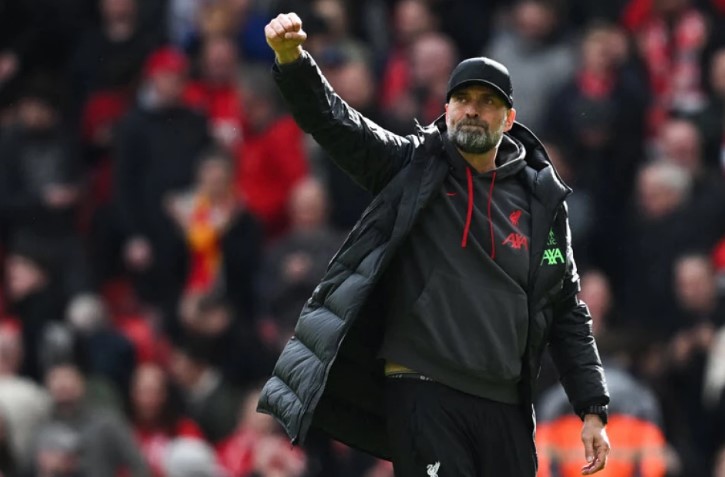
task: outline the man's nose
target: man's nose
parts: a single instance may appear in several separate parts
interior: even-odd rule
[[[466,116],[471,118],[480,116],[479,115],[479,113],[478,109],[475,104],[467,104],[464,111],[465,111]]]

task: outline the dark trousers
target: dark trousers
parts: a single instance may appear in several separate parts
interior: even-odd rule
[[[525,417],[518,406],[497,402],[460,392],[438,383],[409,377],[403,378],[390,378],[386,378],[386,406],[389,440],[392,450],[392,459],[396,477],[532,477],[536,475],[536,461],[532,436],[529,432]]]

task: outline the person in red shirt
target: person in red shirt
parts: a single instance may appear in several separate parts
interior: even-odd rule
[[[246,477],[254,475],[279,475],[287,477],[300,476],[306,468],[307,460],[305,453],[298,447],[290,447],[284,437],[279,432],[279,428],[272,417],[266,414],[256,413],[256,405],[259,397],[260,389],[254,389],[248,393],[241,406],[238,425],[233,434],[223,441],[217,447],[217,454],[220,465],[227,471],[230,477]]]
[[[237,77],[240,66],[238,61],[237,48],[234,42],[230,38],[222,37],[213,37],[206,40],[201,51],[200,70],[200,78],[190,83],[184,94],[184,100],[188,105],[201,110],[209,119],[212,135],[218,145],[230,151],[239,145],[242,139],[243,110],[241,98],[237,85]]]
[[[286,230],[289,224],[287,207],[292,189],[308,172],[308,162],[304,142],[304,134],[296,124],[291,115],[282,113],[280,99],[267,70],[247,69],[243,76],[243,99],[247,122],[244,132],[244,140],[237,152],[237,185],[250,211],[263,221],[266,237],[276,237]]]
[[[180,407],[164,370],[156,364],[149,363],[138,366],[133,377],[130,396],[131,416],[134,434],[142,453],[152,470],[154,477],[164,477],[163,468],[163,459],[168,446],[175,438],[186,437],[203,439],[203,434],[195,422],[181,414]]]

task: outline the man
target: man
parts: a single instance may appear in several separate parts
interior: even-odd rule
[[[329,87],[310,56],[301,47],[306,37],[297,14],[284,14],[271,21],[264,31],[276,57],[275,78],[301,128],[313,135],[339,165],[376,196],[331,263],[325,276],[304,307],[296,328],[260,398],[259,410],[276,415],[294,442],[302,442],[312,424],[351,446],[393,461],[396,476],[535,476],[531,401],[541,353],[548,342],[570,401],[584,421],[582,435],[587,463],[581,471],[585,476],[603,469],[610,448],[605,430],[608,395],[586,305],[577,300],[578,278],[572,254],[564,200],[570,191],[558,178],[536,137],[515,121],[511,83],[505,66],[485,58],[472,58],[459,64],[450,77],[445,116],[411,136],[401,137],[385,131],[345,104]]]
[[[189,64],[183,53],[170,47],[161,47],[146,60],[144,84],[137,104],[119,123],[116,139],[116,168],[113,187],[116,192],[117,221],[107,225],[112,231],[117,222],[123,237],[122,255],[128,270],[134,274],[136,287],[142,298],[159,309],[163,317],[163,323],[169,333],[175,335],[178,331],[175,312],[187,272],[185,240],[165,210],[165,199],[169,194],[183,190],[192,184],[202,151],[210,145],[206,118],[186,106],[183,101],[183,93],[187,83]]]
[[[56,361],[46,370],[45,383],[51,398],[51,416],[37,431],[36,442],[42,443],[42,437],[58,426],[66,427],[68,433],[77,436],[82,453],[78,455],[71,451],[75,446],[66,450],[62,455],[70,460],[69,467],[78,459],[77,465],[82,476],[113,476],[124,470],[124,474],[133,477],[149,477],[150,473],[127,425],[110,411],[90,403],[86,393],[87,381],[81,370],[75,363],[68,361]],[[42,445],[39,451],[43,452]]]

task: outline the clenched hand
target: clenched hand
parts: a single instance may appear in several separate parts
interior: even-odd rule
[[[265,26],[266,41],[275,53],[276,59],[279,64],[289,63],[296,60],[301,54],[302,50],[301,46],[307,38],[307,34],[302,29],[302,21],[296,13],[288,13],[286,14],[280,14]]]

